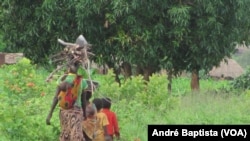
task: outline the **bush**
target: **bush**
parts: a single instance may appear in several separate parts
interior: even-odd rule
[[[3,43],[3,38],[2,40],[3,36],[2,38],[3,34],[1,32],[0,34],[0,52],[3,52],[6,47],[5,43]]]
[[[121,134],[121,140],[131,141],[136,140],[147,140],[147,124],[200,123],[214,123],[219,121],[225,123],[238,121],[243,122],[248,122],[249,112],[244,106],[245,104],[249,105],[249,101],[247,98],[243,101],[244,97],[240,99],[236,99],[236,104],[234,99],[221,97],[220,87],[227,88],[227,83],[219,81],[205,80],[201,80],[202,89],[216,90],[220,94],[214,95],[209,91],[205,96],[201,94],[195,95],[190,95],[190,78],[177,78],[173,80],[171,96],[167,90],[167,80],[165,75],[153,74],[150,78],[150,82],[145,82],[142,76],[135,76],[128,80],[123,79],[120,86],[116,83],[113,71],[110,69],[107,75],[101,75],[91,72],[91,78],[100,83],[98,90],[93,94],[93,98],[107,96],[112,99],[112,110],[117,113]],[[15,140],[16,141],[43,141],[58,140],[60,129],[58,114],[59,107],[55,109],[53,116],[51,120],[52,126],[47,126],[44,122],[49,111],[56,87],[56,80],[45,84],[45,80],[49,72],[42,68],[39,68],[28,59],[24,58],[14,65],[2,65],[0,71],[1,82],[0,89],[1,108],[0,113],[0,140],[9,141]],[[231,113],[230,108],[225,111],[224,107],[229,106],[236,106]],[[214,105],[216,105],[216,117],[214,117]],[[250,97],[249,91],[246,91],[246,96]],[[238,109],[238,115],[234,114]],[[227,103],[228,99],[232,100]],[[224,121],[225,116],[227,119]],[[243,102],[242,104],[238,103]]]
[[[114,75],[112,71],[113,70],[109,70],[108,74],[102,77],[98,77],[97,79],[99,79],[100,87],[94,96],[99,97],[109,96],[113,99],[119,100],[123,100],[125,99],[128,101],[132,101],[134,100],[144,105],[149,106],[157,107],[163,104],[167,106],[170,96],[167,89],[167,82],[166,76],[164,77],[161,75],[157,74],[153,74],[150,78],[150,82],[145,83],[147,82],[144,81],[142,76],[134,76],[129,79],[121,81],[121,85],[119,88],[118,82],[117,84],[114,80]]]
[[[245,73],[240,76],[231,82],[232,89],[238,89],[249,90],[250,88],[250,67],[248,67],[245,72]]]
[[[54,84],[50,85],[46,84],[42,73],[47,73],[43,71],[36,71],[36,65],[30,63],[30,60],[26,58],[22,58],[17,64],[11,65],[4,65],[1,67],[1,71],[0,75],[2,83],[3,84],[0,89],[2,94],[0,96],[3,103],[1,103],[3,108],[0,111],[0,119],[2,124],[0,126],[0,130],[3,135],[0,139],[9,140],[21,141],[34,140],[38,141],[51,140],[58,140],[58,129],[56,130],[52,127],[46,126],[45,121],[48,109],[51,102],[50,100],[48,101],[47,99],[52,99],[51,97],[53,94]]]
[[[45,69],[39,68],[28,59],[24,58],[16,64],[10,65],[3,65],[0,70],[0,80],[3,85],[0,86],[1,93],[0,98],[3,102],[2,104],[3,110],[0,110],[0,118],[1,122],[0,127],[0,140],[14,140],[19,141],[34,140],[38,141],[51,140],[58,140],[60,130],[58,114],[58,108],[55,109],[53,116],[51,120],[52,126],[48,126],[45,124],[45,120],[50,108],[56,85],[55,81],[53,81],[49,84],[44,81],[49,74]],[[165,88],[167,80],[163,77],[158,75],[153,75],[150,82],[146,86],[142,76],[137,76],[127,80],[123,80],[121,88],[115,81],[113,72],[111,69],[107,75],[99,75],[92,73],[92,78],[100,83],[100,87],[96,92],[93,97],[99,97],[108,96],[112,98],[113,103],[112,107],[119,117],[120,124],[122,135],[124,139],[133,140],[136,138],[145,139],[147,134],[146,129],[143,133],[137,128],[141,127],[146,128],[146,123],[150,122],[151,119],[157,119],[157,116],[151,112],[157,110],[160,112],[164,112],[169,109],[174,107],[178,99],[170,98]],[[144,115],[137,113],[145,113],[149,116],[144,117]],[[131,129],[135,133],[131,137]]]

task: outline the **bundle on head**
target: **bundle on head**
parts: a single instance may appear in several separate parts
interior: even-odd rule
[[[65,48],[61,51],[51,56],[51,58],[50,58],[52,62],[53,63],[57,65],[57,68],[47,77],[46,81],[48,82],[52,79],[54,74],[65,67],[73,65],[77,66],[81,66],[85,69],[87,69],[88,66],[89,56],[94,55],[93,53],[89,52],[91,46],[86,40],[83,35],[80,35],[77,39],[75,43],[71,43],[63,41],[64,40],[58,39],[58,41],[59,43],[65,46]]]

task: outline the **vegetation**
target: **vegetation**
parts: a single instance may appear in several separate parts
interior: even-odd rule
[[[121,88],[115,81],[114,74],[111,69],[107,75],[103,75],[93,74],[92,78],[100,82],[100,87],[93,97],[111,96],[113,103],[112,109],[117,113],[121,131],[121,141],[133,141],[136,139],[143,141],[147,141],[147,125],[150,124],[242,124],[250,122],[250,112],[246,107],[250,106],[249,91],[243,91],[225,91],[232,86],[226,81],[215,81],[211,79],[202,79],[201,82],[203,87],[199,94],[193,94],[189,87],[189,79],[184,77],[173,79],[173,90],[171,96],[168,92],[166,88],[167,83],[166,76],[157,74],[152,75],[149,82],[146,86],[142,76],[137,76],[127,80],[122,80]],[[47,84],[45,80],[49,73],[44,69],[31,63],[29,59],[25,58],[16,64],[12,65],[7,65],[1,66],[0,73],[1,80],[0,93],[1,104],[0,117],[0,141],[22,141],[33,140],[40,141],[57,140],[60,133],[58,113],[58,108],[56,109],[51,122],[51,126],[45,125],[45,120],[49,110],[55,90],[55,80]]]
[[[245,73],[240,76],[237,78],[232,82],[232,86],[236,89],[250,90],[250,85],[249,87],[250,83],[249,85],[250,81],[250,76],[249,78],[250,74],[250,67],[249,67],[245,69]]]
[[[231,56],[235,48],[235,44],[244,41],[248,46],[250,22],[248,5],[250,4],[250,0],[212,0],[208,1],[198,0],[161,1],[157,0],[147,0],[143,2],[136,0],[131,1],[125,0],[114,1],[102,0],[98,1],[92,0],[43,0],[34,1],[24,0],[2,0],[0,7],[0,41],[0,51],[11,52],[23,52],[27,58],[23,59],[16,64],[10,65],[4,65],[0,67],[0,97],[1,106],[0,115],[0,141],[43,141],[58,140],[60,130],[58,114],[58,107],[52,118],[52,125],[48,126],[44,123],[54,95],[56,85],[55,80],[49,83],[44,82],[49,74],[48,68],[53,67],[49,63],[49,56],[63,48],[55,41],[59,38],[72,43],[81,33],[85,36],[89,43],[93,45],[92,52],[96,55],[92,59],[99,64],[106,64],[111,68],[106,75],[97,74],[92,70],[92,78],[100,83],[100,88],[95,92],[94,97],[110,96],[114,104],[112,108],[117,114],[121,130],[121,141],[147,140],[147,124],[242,124],[250,122],[250,112],[246,107],[250,106],[249,75],[249,68],[245,74],[233,81],[215,81],[204,75],[200,80],[199,73],[200,69],[205,73],[217,64],[226,56]],[[190,90],[190,77],[171,77],[183,71],[192,72],[192,89],[199,89],[201,83],[202,90],[195,92]],[[161,69],[168,69],[167,74],[161,74],[155,73]],[[123,69],[126,75],[120,75]],[[82,71],[85,77],[86,72]]]
[[[2,42],[0,42],[0,47],[0,52],[3,52],[5,48],[5,44]],[[2,40],[2,35],[4,34],[0,34],[0,41]]]
[[[29,58],[36,63],[48,63],[48,56],[61,49],[56,42],[57,38],[61,38],[67,41],[73,42],[78,35],[83,34],[93,46],[93,51],[96,55],[93,59],[100,64],[104,63],[114,70],[118,82],[119,80],[120,68],[123,67],[129,76],[132,74],[131,66],[135,64],[137,74],[143,74],[144,80],[149,80],[149,76],[153,73],[161,69],[171,70],[169,73],[169,83],[171,83],[171,76],[185,70],[193,72],[193,89],[199,89],[199,70],[210,70],[214,65],[218,65],[221,60],[226,56],[230,56],[235,47],[235,43],[241,43],[245,41],[247,45],[249,40],[248,34],[250,22],[249,14],[249,0],[216,0],[204,1],[200,0],[158,1],[149,0],[142,2],[136,0],[130,1],[126,0],[112,1],[103,0],[99,1],[91,0],[70,1],[62,0],[57,0],[33,1],[25,0],[21,2],[18,0],[3,0],[1,7],[3,13],[0,21],[4,32],[4,40],[8,48],[4,49],[9,52],[14,52],[21,51]]]
[[[5,43],[3,41],[3,35],[4,35],[2,30],[0,30],[0,52],[4,52],[3,51],[5,47]],[[0,5],[0,19],[4,18],[3,17],[3,9]],[[0,26],[1,24],[1,19],[0,21]]]
[[[249,68],[250,67],[250,63],[248,57],[250,55],[250,51],[249,47],[245,47],[245,49],[239,53],[237,53],[232,56],[233,58],[234,59],[239,63],[244,70]]]

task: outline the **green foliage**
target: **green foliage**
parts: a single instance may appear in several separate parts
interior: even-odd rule
[[[45,99],[51,99],[54,92],[53,90],[56,85],[49,85],[45,83],[44,74],[44,70],[42,74],[41,71],[36,71],[36,66],[31,64],[29,59],[23,57],[17,64],[11,65],[2,65],[0,71],[1,83],[5,85],[0,86],[1,95],[0,95],[3,108],[0,111],[0,119],[1,121],[0,130],[3,135],[0,139],[13,140],[21,141],[30,140],[44,141],[45,140],[57,140],[58,132],[58,128],[51,128],[45,125],[45,117],[48,105],[50,105],[50,101]]]
[[[45,77],[47,77],[48,73],[40,68],[36,70],[36,65],[31,63],[29,59],[23,57],[17,64],[11,65],[3,65],[1,68],[1,81],[4,85],[0,86],[1,95],[0,95],[2,103],[5,108],[0,111],[0,119],[1,121],[0,130],[3,135],[0,139],[24,141],[25,140],[58,140],[59,132],[58,108],[55,112],[52,119],[53,127],[45,125],[45,121],[53,96],[55,88],[55,81],[50,84],[45,83]],[[123,85],[121,88],[114,80],[112,69],[107,76],[94,76],[91,78],[96,78],[95,80],[100,82],[100,88],[94,96],[110,96],[114,102],[113,107],[119,114],[119,119],[124,119],[120,123],[122,133],[124,137],[132,140],[136,138],[140,138],[142,139],[146,137],[146,132],[142,133],[138,130],[142,124],[146,128],[146,122],[150,121],[151,118],[157,118],[155,115],[142,119],[142,117],[136,114],[131,117],[131,112],[137,113],[138,112],[142,112],[149,106],[153,109],[158,109],[157,106],[161,106],[160,111],[165,111],[170,104],[172,108],[177,102],[169,99],[163,88],[166,80],[157,75],[152,76],[152,85],[150,82],[145,88],[145,82],[141,76],[135,77],[130,80],[123,81]],[[140,120],[132,129],[136,134],[130,137],[130,129],[128,128],[131,124],[130,120],[135,122]],[[151,99],[147,97],[148,93],[152,93]],[[123,105],[127,105],[128,107],[123,107]],[[157,88],[153,86],[157,84]],[[165,101],[161,101],[164,97]],[[137,99],[142,99],[138,101]],[[150,111],[148,111],[149,115]],[[8,72],[10,73],[3,73]]]
[[[2,29],[0,29],[0,52],[3,52],[4,48],[6,47],[4,42],[3,39],[4,31],[3,33]],[[0,19],[2,19],[3,17],[3,9],[1,5],[0,6]],[[0,25],[2,25],[2,22],[4,22],[0,20]]]
[[[182,41],[189,36],[187,33],[191,32],[189,28],[190,12],[190,6],[186,5],[180,5],[176,6],[176,2],[164,1],[149,1],[142,3],[137,1],[129,2],[125,0],[119,1],[101,1],[97,3],[94,1],[89,0],[85,1],[81,1],[79,5],[76,6],[76,10],[79,28],[90,27],[85,29],[87,36],[95,46],[93,50],[96,55],[96,62],[101,63],[107,63],[110,68],[117,68],[117,66],[123,62],[128,62],[140,67],[145,70],[150,70],[150,73],[158,70],[161,68],[159,67],[171,69],[175,66],[179,67],[177,71],[185,69],[180,67],[186,67],[184,64],[190,62],[183,60],[184,55],[180,54],[183,52],[186,53],[187,45],[180,49],[179,45],[173,45],[174,40]],[[107,27],[103,25],[107,23]],[[95,38],[98,34],[99,38]]]
[[[88,70],[84,69],[81,67],[79,68],[77,73],[81,75],[86,79],[90,79],[89,78],[91,79],[95,79],[95,77],[97,73],[97,69],[93,69],[91,68]]]
[[[21,2],[17,0],[4,0],[2,4],[3,10],[1,21],[4,34],[3,38],[8,48],[4,48],[6,52],[23,52],[26,57],[37,63],[45,64],[49,61],[48,57],[57,51],[63,49],[57,42],[58,37],[64,40],[74,42],[81,32],[77,32],[76,26],[76,22],[72,16],[75,15],[73,8],[74,1],[70,1],[71,5],[68,4],[68,1],[33,1],[25,0]]]
[[[0,52],[3,52],[6,46],[5,45],[2,39],[3,37],[2,38],[3,34],[2,35],[0,31]]]
[[[121,87],[116,83],[114,83],[114,75],[112,70],[109,70],[108,74],[104,76],[97,77],[97,81],[100,82],[100,87],[93,96],[96,97],[102,97],[109,96],[112,100],[112,109],[117,113],[122,134],[122,140],[126,138],[126,140],[134,140],[138,138],[142,140],[146,140],[147,135],[147,131],[142,129],[147,128],[147,123],[151,123],[155,120],[158,120],[161,113],[165,113],[167,111],[175,109],[176,106],[179,105],[179,97],[172,97],[168,94],[166,86],[167,85],[167,81],[166,77],[156,74],[152,75],[150,78],[150,82],[146,83],[142,76],[131,77],[131,79],[123,80],[121,83]],[[158,114],[153,114],[152,111],[157,111]]]
[[[119,99],[120,95],[119,89],[119,85],[118,83],[114,83],[115,77],[113,71],[114,70],[109,70],[107,75],[101,75],[95,79],[95,80],[99,82],[99,86],[100,86],[96,92],[93,96],[95,97],[96,96],[101,96],[108,95],[116,99]]]
[[[250,67],[249,67],[245,70],[244,74],[243,74],[235,79],[231,82],[231,85],[233,89],[238,89],[249,90],[250,88]]]
[[[146,83],[142,76],[131,77],[130,79],[125,80],[121,82],[121,86],[119,87],[118,83],[113,83],[114,79],[114,77],[112,71],[113,70],[109,70],[108,76],[107,74],[104,79],[97,80],[101,83],[100,87],[96,93],[97,98],[98,97],[109,96],[114,99],[125,100],[123,99],[130,100],[138,100],[138,102],[144,105],[146,105],[156,107],[161,106],[165,106],[164,109],[167,109],[174,105],[173,103],[169,102],[169,95],[166,88],[167,82],[166,75],[164,78],[160,75],[155,74],[150,77],[150,82]]]
[[[145,82],[141,76],[133,77],[127,80],[123,79],[121,87],[116,83],[113,71],[110,69],[107,75],[100,75],[92,73],[92,78],[100,83],[99,89],[94,93],[93,97],[100,97],[109,96],[112,100],[112,110],[117,113],[121,134],[121,141],[134,141],[136,138],[142,141],[147,140],[147,124],[216,124],[249,123],[250,113],[246,107],[250,107],[250,92],[246,91],[240,95],[235,95],[230,92],[226,96],[221,89],[229,86],[226,81],[214,81],[211,79],[203,79],[199,82],[202,83],[203,89],[199,94],[194,94],[190,93],[189,84],[189,79],[184,77],[173,79],[173,90],[171,96],[167,91],[166,86],[168,82],[165,75],[154,74],[150,78],[150,82]],[[16,64],[1,66],[0,73],[0,84],[0,99],[1,103],[0,118],[0,140],[9,141],[15,140],[20,141],[34,140],[37,141],[58,140],[60,129],[58,114],[58,108],[56,108],[51,120],[52,126],[47,126],[45,122],[54,94],[56,86],[56,80],[48,83],[45,80],[49,73],[39,66],[39,68],[28,59],[24,58]]]
[[[171,47],[167,50],[163,50],[167,59],[161,61],[168,62],[170,59],[170,62],[163,65],[168,68],[174,68],[175,71],[184,70],[190,71],[194,69],[202,69],[206,71],[210,70],[213,66],[218,64],[225,56],[230,56],[234,50],[235,46],[235,41],[240,43],[244,40],[248,42],[248,36],[244,31],[249,28],[248,24],[242,26],[242,22],[248,23],[250,21],[241,19],[243,15],[248,16],[244,14],[246,14],[248,9],[246,5],[250,1],[225,1],[221,0],[211,1],[203,1],[197,0],[192,2],[180,2],[175,5],[173,4],[168,12],[170,17],[168,29],[170,32],[167,33],[166,41],[168,41],[165,46]]]
[[[146,2],[122,0],[116,1],[108,1],[102,0],[98,2],[93,0],[69,1],[50,0],[42,1],[31,1],[25,0],[21,2],[17,0],[4,0],[2,4],[3,18],[0,19],[4,33],[4,41],[6,41],[6,51],[14,52],[21,51],[25,53],[27,57],[32,59],[35,62],[47,62],[50,55],[58,50],[62,49],[56,41],[57,37],[73,43],[75,39],[79,34],[85,35],[87,39],[93,46],[93,52],[97,55],[92,58],[98,63],[106,63],[110,68],[117,69],[122,62],[126,62],[138,66],[144,70],[155,72],[161,68],[173,70],[175,75],[184,70],[191,71],[195,69],[209,71],[214,65],[218,65],[221,60],[226,56],[231,56],[235,48],[235,43],[240,43],[244,40],[248,45],[249,37],[248,32],[250,27],[249,9],[249,0],[242,0],[238,1],[232,0],[218,0],[204,1],[200,0],[188,1],[158,1],[147,0]]]

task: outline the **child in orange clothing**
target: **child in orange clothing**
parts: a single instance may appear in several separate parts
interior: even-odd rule
[[[116,113],[110,110],[111,106],[111,99],[107,97],[106,98],[102,98],[103,103],[103,107],[102,112],[106,114],[109,122],[109,125],[107,125],[107,131],[108,135],[112,138],[112,141],[114,136],[119,140],[120,139],[120,135],[118,122],[117,118]]]
[[[91,101],[95,104],[97,112],[96,115],[97,121],[97,125],[96,129],[95,136],[92,141],[110,141],[110,138],[107,133],[107,125],[109,124],[106,114],[102,112],[101,111],[103,105],[102,100],[101,98],[96,98]]]

